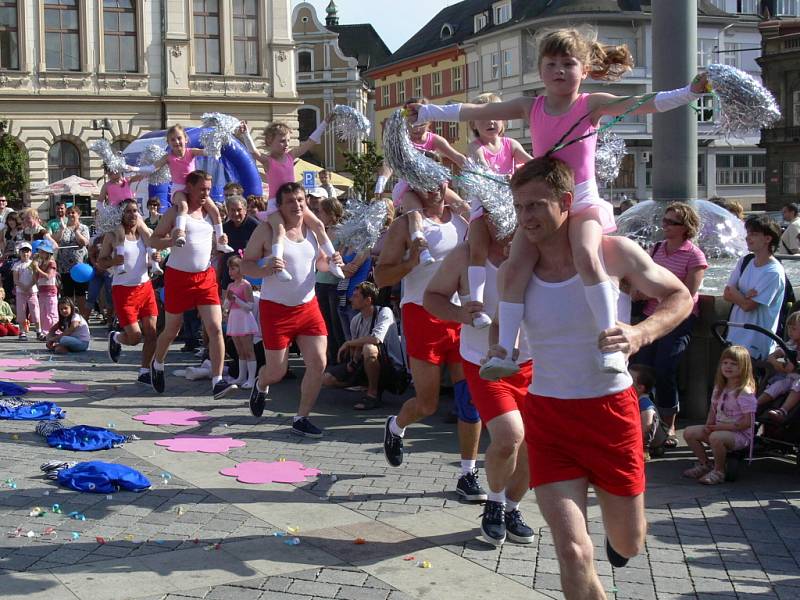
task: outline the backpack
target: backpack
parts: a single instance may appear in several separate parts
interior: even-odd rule
[[[81,492],[86,492],[107,494],[122,490],[137,492],[143,491],[151,487],[150,481],[139,472],[125,465],[109,463],[98,461],[89,461],[58,471],[57,478],[59,484],[68,488]]]
[[[786,320],[791,311],[796,300],[792,285],[787,275],[785,273],[785,284],[784,297],[781,305],[776,333],[777,337],[784,338],[784,332]],[[741,277],[746,267],[756,256],[752,253],[748,253],[743,259],[739,271]]]

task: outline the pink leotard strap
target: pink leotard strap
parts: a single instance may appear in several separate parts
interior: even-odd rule
[[[108,182],[106,186],[107,202],[113,206],[117,206],[125,200],[132,199],[133,195],[130,185],[127,179],[123,178],[117,183]]]
[[[178,157],[171,153],[167,155],[168,164],[173,184],[185,185],[187,175],[196,169],[195,162],[195,158],[190,149],[187,148],[183,157]]]
[[[291,154],[287,153],[279,160],[273,159],[272,157],[268,157],[269,165],[267,176],[267,180],[269,191],[269,198],[274,198],[277,191],[284,183],[295,182],[293,158]]]
[[[579,94],[579,96],[567,112],[558,116],[548,115],[545,110],[546,95],[537,97],[532,106],[529,123],[533,139],[533,157],[543,156],[558,143],[561,138],[576,122],[581,121],[562,143],[566,143],[596,130],[587,114],[589,94]],[[594,163],[595,163],[596,136],[590,136],[553,153],[552,156],[563,160],[573,169],[576,184],[595,179]]]
[[[428,130],[424,135],[422,141],[418,143],[412,140],[412,143],[417,150],[424,151],[433,152],[435,149],[434,143],[435,141],[435,135]]]
[[[484,159],[490,168],[498,174],[510,175],[514,173],[515,169],[514,154],[512,140],[506,137],[501,137],[501,147],[497,153],[492,153],[488,146],[482,144],[481,149]]]

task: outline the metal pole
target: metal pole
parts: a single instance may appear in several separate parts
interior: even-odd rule
[[[697,199],[697,117],[691,107],[685,106],[663,113],[653,114],[653,200],[667,202]],[[688,84],[696,73],[697,51],[697,0],[652,0],[653,56],[653,87],[655,91],[679,88]]]

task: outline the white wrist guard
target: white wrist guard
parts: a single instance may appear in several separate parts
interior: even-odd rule
[[[379,194],[383,193],[387,182],[387,178],[382,175],[377,177],[377,178],[374,190],[374,194]]]
[[[315,143],[319,144],[321,141],[321,139],[327,128],[327,122],[323,120],[311,134],[310,133],[309,139],[313,140]]]
[[[151,164],[143,165],[139,167],[132,167],[130,171],[133,173],[149,175],[155,172],[155,165]]]
[[[415,124],[420,124],[430,121],[458,122],[460,118],[461,103],[455,103],[446,105],[424,104],[419,107],[417,120]]]
[[[654,106],[658,112],[663,112],[686,105],[700,98],[703,94],[698,94],[691,91],[690,84],[685,87],[673,90],[657,92],[653,102]]]
[[[255,143],[249,131],[246,131],[243,136],[244,140],[244,144],[251,153],[256,154],[257,150]]]
[[[217,223],[213,225],[213,229],[217,238],[223,235],[223,224],[221,223]]]

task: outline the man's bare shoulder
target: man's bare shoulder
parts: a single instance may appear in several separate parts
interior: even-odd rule
[[[637,244],[633,241],[623,236],[603,236],[602,247],[603,258],[607,272],[611,275],[621,278],[626,276],[635,268],[640,265],[642,260],[649,258],[646,252]]]

